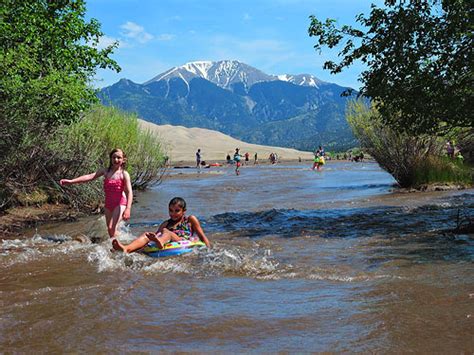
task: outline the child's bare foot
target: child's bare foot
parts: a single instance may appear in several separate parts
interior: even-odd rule
[[[125,251],[125,247],[115,238],[113,238],[112,241],[112,246],[114,251]]]

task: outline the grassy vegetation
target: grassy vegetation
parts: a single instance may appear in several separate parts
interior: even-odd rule
[[[137,117],[109,107],[95,106],[74,123],[61,126],[47,134],[43,132],[35,138],[34,131],[30,133],[30,139],[22,142],[21,146],[3,161],[9,164],[1,166],[5,172],[5,177],[0,184],[0,209],[18,205],[38,205],[48,202],[64,202],[79,207],[96,207],[103,201],[102,180],[85,184],[75,185],[63,189],[57,182],[62,178],[71,178],[93,172],[109,164],[109,152],[115,148],[121,148],[128,156],[128,168],[134,189],[142,189],[160,182],[165,168],[166,152],[160,143],[160,137],[139,128]]]
[[[166,156],[159,137],[148,131],[140,129],[136,115],[122,112],[112,107],[96,106],[77,122],[63,127],[57,131],[50,145],[51,149],[57,156],[60,163],[58,167],[61,176],[70,178],[95,171],[101,167],[107,167],[109,163],[109,154],[112,149],[119,148],[123,150],[127,156],[127,166],[126,170],[131,174],[132,189],[143,189],[160,181],[164,171]],[[102,181],[92,183],[77,185],[67,189],[60,188],[62,193],[61,199],[70,204],[89,204],[98,202],[98,196],[102,197]],[[59,172],[55,172],[58,179]]]
[[[349,104],[346,115],[349,123],[361,143],[363,149],[373,157],[383,169],[392,175],[401,187],[417,188],[424,184],[447,183],[473,185],[473,168],[469,165],[458,164],[445,156],[444,145],[446,141],[445,137],[426,135],[414,136],[394,129],[383,122],[377,110],[373,107],[369,107],[363,101],[354,101]]]
[[[460,162],[456,162],[447,157],[432,156],[422,161],[417,167],[414,174],[414,185],[418,186],[426,184],[441,183],[457,183],[465,185],[470,185],[473,181],[473,168]]]

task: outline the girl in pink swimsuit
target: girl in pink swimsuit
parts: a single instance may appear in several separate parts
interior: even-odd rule
[[[118,224],[122,219],[127,220],[130,218],[130,214],[133,196],[130,177],[127,171],[125,171],[126,159],[124,152],[120,149],[113,149],[109,155],[110,159],[109,167],[100,169],[93,173],[85,175],[72,179],[64,179],[60,180],[60,185],[64,185],[89,182],[96,179],[101,176],[104,176],[105,208],[104,210],[109,237],[114,241],[116,237]]]

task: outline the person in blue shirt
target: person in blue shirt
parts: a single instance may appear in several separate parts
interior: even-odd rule
[[[236,175],[238,175],[240,174],[241,158],[242,157],[239,152],[239,148],[236,148],[233,158],[234,161],[236,165],[235,171],[236,173]]]

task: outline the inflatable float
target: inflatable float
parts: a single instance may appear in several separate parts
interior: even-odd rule
[[[314,158],[314,163],[316,163],[320,165],[324,165],[325,164],[325,160],[323,156],[318,156]]]
[[[164,257],[175,256],[191,252],[194,248],[205,247],[205,245],[202,241],[198,240],[193,241],[187,240],[182,240],[182,241],[166,243],[163,248],[159,248],[154,242],[151,242],[140,251],[148,256],[153,257]]]

